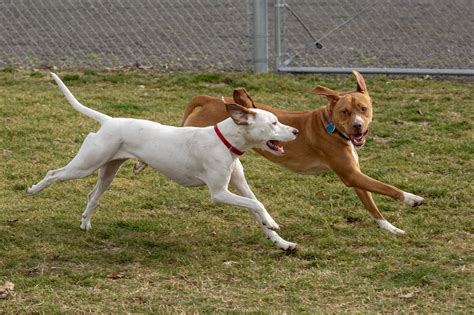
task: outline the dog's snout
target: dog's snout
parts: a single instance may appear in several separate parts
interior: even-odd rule
[[[356,116],[356,119],[353,121],[352,126],[353,131],[357,132],[361,132],[363,128],[364,122],[364,121],[360,116]]]
[[[362,129],[362,123],[358,122],[354,122],[352,126],[354,130],[358,130]]]
[[[292,132],[296,137],[299,133],[299,130],[295,128],[294,128]]]

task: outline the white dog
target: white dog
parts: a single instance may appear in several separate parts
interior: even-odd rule
[[[88,231],[91,227],[91,217],[101,195],[110,185],[122,163],[128,159],[139,159],[183,186],[208,185],[212,201],[248,208],[254,216],[267,237],[283,250],[294,250],[297,244],[283,240],[275,231],[279,227],[250,189],[245,179],[242,165],[237,156],[252,148],[261,148],[278,155],[283,154],[283,150],[277,143],[295,140],[298,130],[280,123],[275,115],[263,110],[246,108],[234,103],[224,103],[231,117],[212,127],[203,128],[166,126],[152,121],[124,118],[113,118],[88,108],[78,102],[56,74],[50,73],[74,109],[99,122],[102,126],[97,133],[91,133],[87,136],[78,153],[65,167],[49,171],[41,181],[27,190],[28,194],[34,195],[55,182],[83,178],[100,169],[98,182],[90,194],[86,208],[82,215],[80,228]],[[228,189],[229,181],[242,196],[231,193]]]

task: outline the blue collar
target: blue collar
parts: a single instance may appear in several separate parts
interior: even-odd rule
[[[336,128],[335,124],[333,123],[331,118],[328,114],[326,109],[325,108],[324,113],[322,118],[324,126],[324,127],[327,133],[332,134],[335,132],[341,137],[345,140],[350,141],[350,138],[342,132]]]

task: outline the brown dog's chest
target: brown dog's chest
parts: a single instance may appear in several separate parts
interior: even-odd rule
[[[321,173],[329,170],[328,166],[317,160],[313,160],[313,161],[301,167],[302,165],[299,166],[298,169],[291,169],[295,172],[301,174],[308,175],[312,175]]]

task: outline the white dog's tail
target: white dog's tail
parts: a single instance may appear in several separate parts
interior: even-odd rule
[[[106,120],[111,119],[111,117],[102,113],[98,112],[87,107],[81,104],[73,95],[66,86],[61,80],[55,73],[50,72],[53,78],[56,82],[68,101],[74,109],[83,114],[97,121],[102,125]]]

